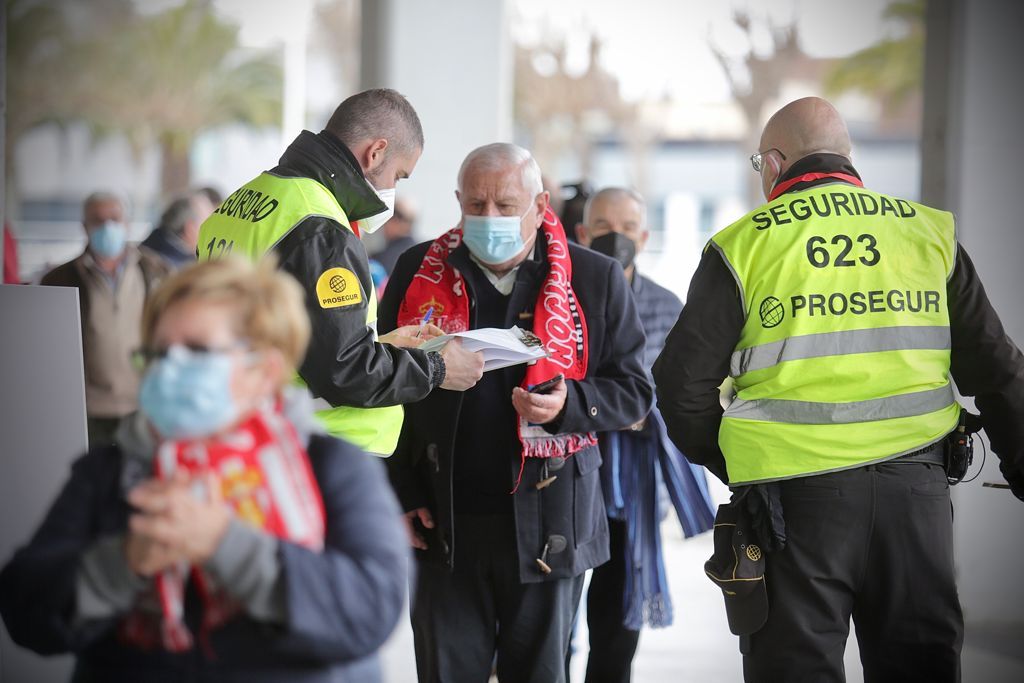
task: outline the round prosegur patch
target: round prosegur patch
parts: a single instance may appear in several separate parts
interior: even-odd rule
[[[329,269],[322,273],[317,280],[316,289],[317,300],[322,308],[333,308],[354,305],[361,303],[363,298],[358,280],[355,274],[347,269],[338,267]]]

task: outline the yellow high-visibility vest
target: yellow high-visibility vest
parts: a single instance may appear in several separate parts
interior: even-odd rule
[[[955,264],[956,240],[953,217],[949,213],[845,184],[830,184],[780,196],[713,236],[707,248],[717,249],[737,280],[746,320],[730,362],[737,397],[724,413],[719,436],[731,484],[747,484],[847,469],[896,457],[939,441],[956,426],[959,410],[950,381],[950,334],[946,285]]]
[[[351,226],[344,211],[332,193],[319,183],[309,178],[286,178],[265,172],[244,185],[225,200],[200,228],[198,248],[200,261],[221,257],[229,253],[242,254],[256,261],[270,251],[304,219],[311,216],[323,216],[334,220],[351,232]],[[371,408],[339,406],[318,411],[316,415],[329,433],[345,439],[375,455],[390,456],[396,447],[404,416],[402,406]],[[334,288],[325,263],[324,284],[317,283],[318,296],[322,288],[333,288],[331,295],[339,297],[358,296],[367,302],[367,325],[375,330],[377,317],[377,298],[371,282],[369,292],[345,292],[343,286],[359,285],[358,280],[347,269],[336,279],[338,286]]]

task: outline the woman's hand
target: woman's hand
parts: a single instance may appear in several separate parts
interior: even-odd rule
[[[149,480],[129,492],[128,500],[139,511],[128,519],[130,532],[127,547],[129,562],[139,574],[149,575],[177,561],[201,565],[212,556],[226,532],[232,516],[231,510],[224,504],[219,480],[212,473],[191,481],[184,473],[179,472],[170,480]],[[192,490],[195,484],[202,482],[207,494],[204,500],[196,497]]]

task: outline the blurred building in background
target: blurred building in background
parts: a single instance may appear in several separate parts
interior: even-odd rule
[[[423,209],[417,237],[428,238],[448,228],[458,214],[452,193],[458,162],[475,144],[510,138],[532,150],[554,183],[626,184],[649,197],[655,234],[640,266],[682,293],[706,238],[758,201],[756,179],[746,163],[765,117],[782,102],[807,94],[835,94],[854,131],[858,166],[875,188],[915,198],[919,184],[920,79],[923,42],[923,0],[887,5],[880,0],[858,10],[862,20],[842,25],[843,40],[827,38],[840,28],[809,11],[809,3],[781,0],[732,9],[699,2],[637,2],[628,10],[610,2],[548,4],[537,0],[451,1],[430,9],[391,0],[364,5],[360,0],[297,0],[287,3],[228,0],[96,0],[86,5],[50,0],[7,0],[10,29],[7,140],[7,212],[21,248],[22,277],[29,280],[81,248],[78,209],[83,196],[100,187],[120,192],[130,201],[134,238],[142,238],[168,198],[196,183],[228,190],[274,164],[283,147],[304,127],[318,130],[341,99],[365,86],[388,85],[406,92],[423,117],[428,141],[418,174],[402,187]],[[870,67],[900,51],[901,73],[880,76]],[[472,50],[466,35],[482,36]]]

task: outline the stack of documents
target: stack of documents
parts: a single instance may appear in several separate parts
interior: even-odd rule
[[[485,363],[484,372],[519,364],[532,362],[547,356],[540,339],[532,333],[515,326],[509,329],[483,328],[437,337],[423,343],[418,349],[426,351],[439,351],[450,339],[459,338],[463,347],[470,351],[483,353]]]

